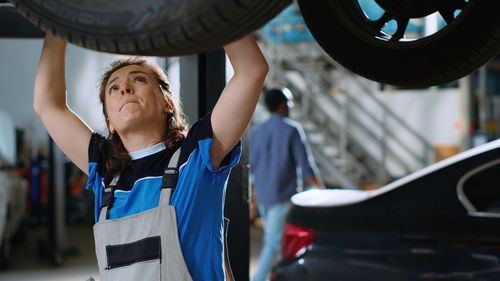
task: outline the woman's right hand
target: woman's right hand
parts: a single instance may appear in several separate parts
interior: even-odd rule
[[[46,33],[41,55],[35,78],[34,107],[35,112],[40,115],[50,110],[54,107],[64,108],[66,105],[65,93],[66,87],[64,78],[65,76],[64,72],[66,41],[55,36],[49,33]]]

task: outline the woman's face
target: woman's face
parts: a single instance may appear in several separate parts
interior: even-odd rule
[[[142,130],[151,128],[161,130],[163,130],[165,125],[165,114],[172,110],[165,99],[157,81],[155,77],[151,71],[145,67],[140,65],[129,65],[115,71],[110,77],[106,85],[105,92],[105,104],[108,120],[108,126],[111,133],[116,131],[119,133],[131,130],[138,129]]]

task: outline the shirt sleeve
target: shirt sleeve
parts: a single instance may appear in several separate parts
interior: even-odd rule
[[[218,173],[231,168],[238,164],[241,154],[241,143],[240,141],[224,159],[218,169],[215,169],[212,164],[210,153],[210,149],[213,142],[213,132],[211,122],[211,112],[195,122],[189,131],[182,148],[180,159],[180,163],[186,162],[193,150],[198,149],[203,163],[211,172]]]
[[[316,168],[312,154],[310,149],[307,143],[307,139],[305,133],[301,127],[296,127],[292,135],[291,143],[291,147],[293,154],[294,159],[296,160],[296,164],[301,168],[303,175],[304,179],[308,178],[314,175]]]

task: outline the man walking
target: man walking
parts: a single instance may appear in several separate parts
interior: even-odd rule
[[[309,186],[322,187],[312,155],[306,141],[306,137],[302,126],[288,118],[290,108],[293,104],[291,92],[287,89],[272,89],[265,92],[265,103],[271,114],[270,118],[251,133],[250,138],[250,161],[254,188],[257,199],[258,210],[264,222],[264,235],[263,244],[253,281],[266,281],[271,268],[279,252],[284,224],[290,201],[290,197],[297,192],[297,188],[301,182]]]

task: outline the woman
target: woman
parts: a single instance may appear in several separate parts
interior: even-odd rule
[[[96,196],[96,223],[94,231],[99,268],[102,280],[224,280],[223,246],[222,239],[225,186],[231,167],[237,163],[240,153],[239,140],[247,126],[254,110],[268,69],[267,64],[253,37],[246,36],[224,47],[234,69],[234,75],[224,89],[212,112],[195,123],[187,134],[180,110],[170,95],[168,82],[160,69],[137,58],[115,63],[104,75],[101,85],[100,96],[110,135],[107,139],[94,133],[66,104],[64,71],[66,41],[47,33],[35,79],[34,108],[54,141],[62,150],[88,177],[87,188],[93,190]],[[178,180],[170,175],[175,173],[178,167]]]

